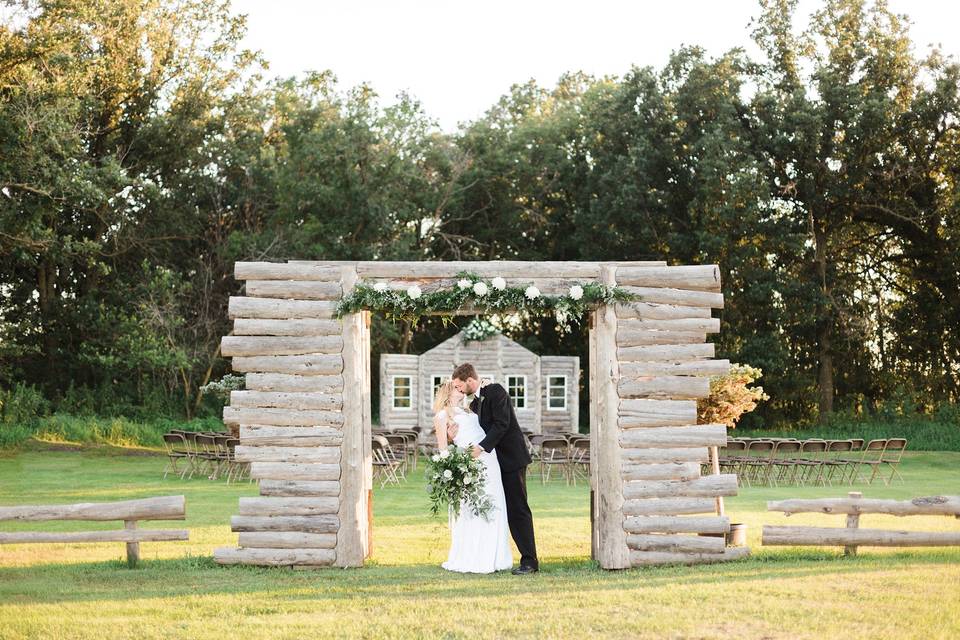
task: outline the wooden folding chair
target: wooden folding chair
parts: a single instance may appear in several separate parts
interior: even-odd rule
[[[881,463],[890,467],[891,472],[888,478],[883,478],[885,485],[893,481],[894,476],[899,477],[902,482],[904,480],[898,471],[898,467],[907,444],[907,440],[903,438],[892,438],[887,440],[887,444],[881,456]],[[880,468],[878,466],[875,470]]]

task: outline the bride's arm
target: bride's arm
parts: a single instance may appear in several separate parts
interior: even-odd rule
[[[439,451],[447,448],[447,431],[445,415],[442,412],[435,415],[434,422],[434,429],[437,440],[437,444]]]

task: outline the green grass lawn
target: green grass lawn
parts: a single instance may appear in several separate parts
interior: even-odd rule
[[[0,505],[114,500],[183,493],[187,498],[187,521],[142,526],[190,529],[190,541],[141,543],[142,564],[135,570],[126,569],[123,543],[11,545],[0,547],[0,638],[186,638],[423,637],[804,638],[847,637],[892,638],[955,638],[960,636],[960,549],[863,549],[857,558],[844,558],[840,549],[760,547],[762,523],[843,525],[844,516],[784,515],[765,511],[766,499],[841,496],[850,488],[742,488],[740,496],[726,500],[731,519],[748,524],[752,558],[739,562],[691,567],[662,567],[612,572],[600,570],[590,561],[588,489],[555,482],[545,486],[531,476],[530,492],[543,571],[534,577],[449,575],[439,567],[448,549],[446,522],[430,517],[420,470],[403,486],[375,490],[374,556],[363,569],[298,571],[285,568],[221,567],[210,559],[214,547],[237,543],[228,526],[240,496],[257,494],[254,484],[227,485],[202,479],[161,481],[162,458],[150,455],[116,455],[116,449],[79,451],[26,451],[0,459]],[[904,484],[859,487],[866,497],[906,498],[937,494],[960,494],[960,452],[910,453],[903,463]],[[862,516],[860,526],[942,531],[960,529],[960,521],[953,518]],[[71,530],[120,527],[120,523],[0,523],[0,530]]]

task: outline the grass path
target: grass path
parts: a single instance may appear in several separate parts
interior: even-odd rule
[[[839,636],[881,638],[960,638],[960,549],[866,549],[856,558],[844,558],[840,549],[760,547],[762,523],[843,525],[843,516],[783,515],[764,511],[769,498],[843,496],[848,488],[744,488],[726,504],[731,518],[748,524],[752,558],[743,562],[697,567],[664,567],[618,572],[599,571],[589,559],[588,491],[556,482],[544,486],[531,477],[530,492],[543,571],[533,577],[451,575],[437,566],[446,556],[448,536],[445,522],[430,517],[418,470],[404,486],[375,491],[374,556],[364,569],[303,571],[249,567],[220,567],[211,561],[212,549],[237,542],[228,524],[240,496],[257,494],[254,485],[159,479],[164,460],[154,456],[119,456],[99,449],[79,452],[26,452],[0,459],[0,505],[112,500],[180,493],[187,495],[187,521],[157,524],[190,530],[190,541],[141,544],[141,567],[132,571],[125,568],[123,543],[0,546],[0,638],[108,638],[501,637],[724,638],[819,638]],[[960,494],[960,453],[909,453],[902,470],[907,482],[890,486],[861,487],[866,497],[904,498],[945,493]],[[943,531],[960,529],[960,521],[951,518],[863,516],[861,526]],[[118,523],[0,523],[0,529],[71,530],[118,527]]]

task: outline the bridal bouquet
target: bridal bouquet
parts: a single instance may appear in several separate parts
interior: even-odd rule
[[[486,468],[480,460],[473,458],[469,449],[463,449],[451,443],[447,448],[433,455],[427,465],[426,475],[428,482],[427,490],[430,496],[432,514],[437,515],[445,504],[453,511],[454,518],[460,515],[461,504],[467,505],[476,516],[488,519],[488,515],[493,506],[491,500],[484,490],[484,484],[486,480]]]

